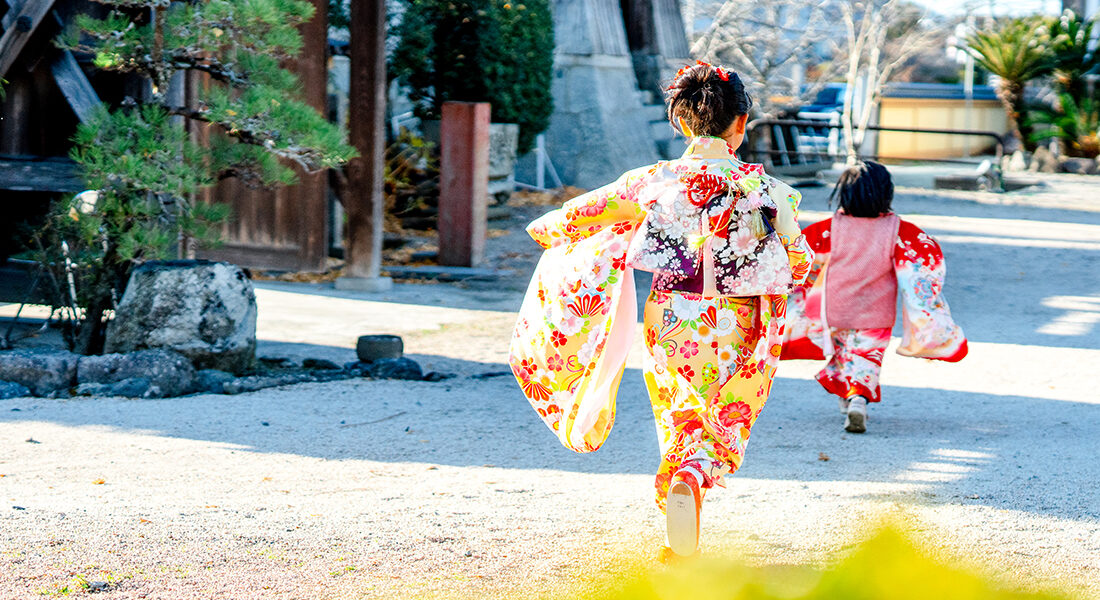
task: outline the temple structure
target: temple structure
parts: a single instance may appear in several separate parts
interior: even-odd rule
[[[556,44],[553,90],[555,109],[545,136],[545,150],[564,183],[590,189],[609,183],[624,171],[681,153],[685,145],[675,137],[665,118],[662,89],[676,69],[690,61],[690,50],[678,0],[556,0],[553,4]],[[520,164],[520,180],[533,181],[534,159],[529,156]]]

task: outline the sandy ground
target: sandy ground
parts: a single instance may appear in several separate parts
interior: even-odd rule
[[[520,232],[494,241],[494,264],[517,270],[515,280],[457,285],[401,285],[385,296],[345,294],[310,285],[264,283],[259,286],[261,354],[352,360],[356,335],[396,331],[424,367],[457,375],[439,384],[361,380],[292,386],[249,394],[142,401],[109,398],[0,401],[0,599],[84,593],[83,581],[105,583],[104,598],[346,598],[538,596],[569,589],[635,559],[651,557],[663,534],[651,496],[656,444],[636,346],[621,388],[618,422],[605,447],[593,455],[575,455],[561,447],[530,410],[506,370],[507,340],[535,252]],[[867,435],[844,434],[834,402],[812,381],[813,363],[784,363],[741,472],[708,497],[704,511],[704,552],[736,555],[757,564],[826,563],[839,557],[884,515],[903,521],[926,549],[952,562],[966,560],[1025,588],[1060,586],[1100,599],[1100,366],[1100,208],[1053,193],[1000,197],[909,191],[900,195],[894,207],[937,235],[948,253],[948,300],[971,341],[971,356],[956,366],[888,356],[883,377],[885,402],[873,407]],[[806,189],[805,221],[823,216],[825,189]],[[1071,179],[1066,190],[1096,190]],[[516,223],[542,210],[526,208]]]

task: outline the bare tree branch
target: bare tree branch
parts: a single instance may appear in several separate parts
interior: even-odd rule
[[[694,41],[692,52],[699,59],[723,64],[742,74],[746,85],[756,101],[757,110],[766,115],[774,115],[781,107],[773,98],[778,96],[790,98],[792,103],[799,103],[812,96],[838,72],[838,67],[831,59],[839,49],[834,40],[838,32],[835,22],[836,0],[728,0],[709,5],[713,13],[711,26]],[[818,69],[817,77],[811,82],[804,81],[804,72]],[[704,15],[709,7],[703,6]]]

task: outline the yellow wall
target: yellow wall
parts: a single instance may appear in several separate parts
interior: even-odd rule
[[[879,110],[879,125],[885,127],[979,130],[1004,134],[1007,130],[1007,119],[1002,103],[994,100],[973,100],[968,121],[965,99],[890,98],[882,98]],[[892,157],[907,158],[950,158],[966,156],[968,142],[970,156],[991,152],[995,142],[989,137],[897,132],[878,132],[878,155],[884,158]]]

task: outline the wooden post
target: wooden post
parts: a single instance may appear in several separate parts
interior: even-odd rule
[[[438,218],[439,242],[439,260],[442,265],[471,267],[480,265],[484,258],[487,224],[490,104],[486,103],[445,102],[443,106],[440,139],[441,144],[440,187]]]
[[[308,173],[298,170],[299,182],[290,193],[290,198],[296,198],[298,227],[291,230],[297,232],[300,270],[325,271],[328,252],[328,176],[324,172]],[[300,27],[303,43],[302,50],[295,62],[294,67],[300,77],[304,100],[321,115],[327,114],[328,96],[327,92],[328,0],[311,0],[315,10],[313,18]]]
[[[348,119],[349,141],[361,155],[347,164],[347,184],[342,196],[347,219],[347,233],[345,241],[345,274],[334,283],[338,289],[365,291],[385,291],[392,286],[392,279],[380,277],[383,221],[384,217],[383,170],[385,143],[385,110],[386,88],[385,59],[385,27],[386,19],[385,0],[356,0],[350,3],[350,82]]]

